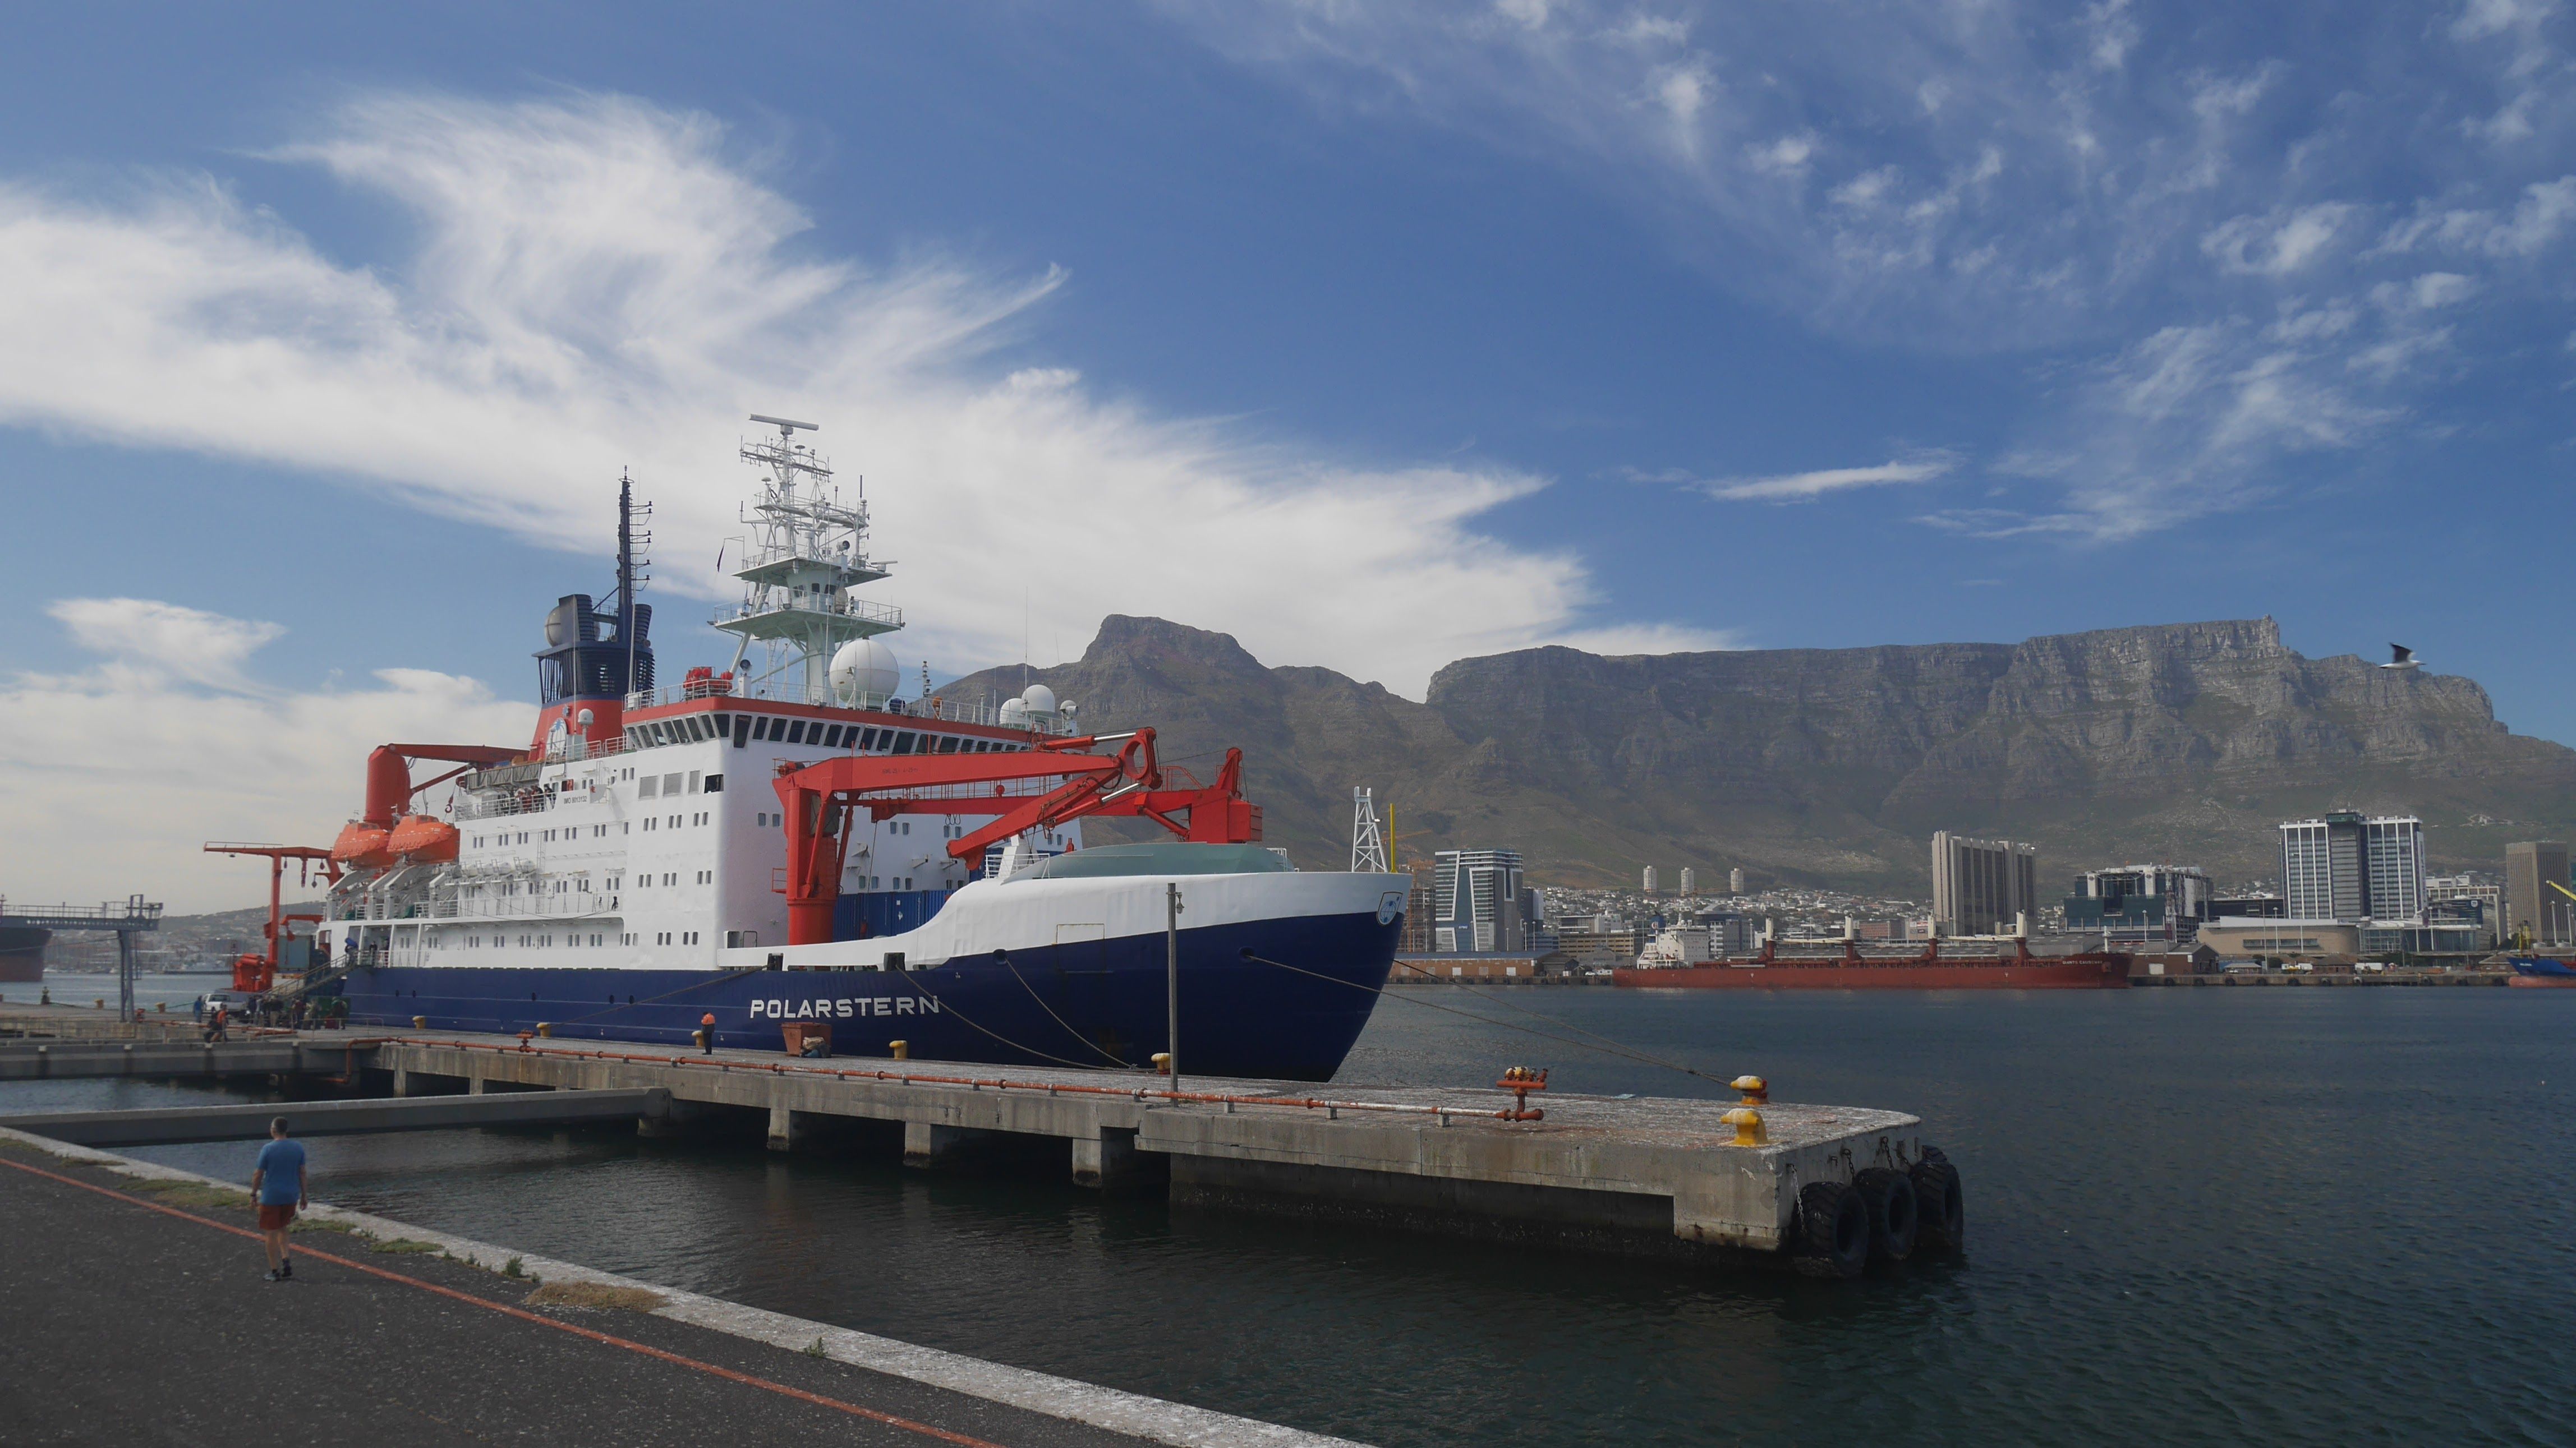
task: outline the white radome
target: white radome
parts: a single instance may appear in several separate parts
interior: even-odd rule
[[[1003,702],[999,709],[999,724],[1006,728],[1027,728],[1029,711],[1026,704],[1017,697]]]
[[[833,655],[828,677],[836,698],[845,705],[857,705],[864,699],[882,700],[892,695],[899,686],[900,668],[891,649],[873,637],[848,641]]]
[[[1056,697],[1050,688],[1042,684],[1031,684],[1021,698],[1031,714],[1054,714],[1057,708]]]

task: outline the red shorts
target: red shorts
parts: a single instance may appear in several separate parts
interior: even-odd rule
[[[271,1231],[286,1229],[295,1217],[298,1208],[293,1204],[278,1205],[260,1204],[258,1208],[258,1221],[260,1229]]]

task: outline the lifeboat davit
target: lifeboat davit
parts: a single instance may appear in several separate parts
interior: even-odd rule
[[[390,867],[395,857],[390,845],[392,831],[362,820],[353,820],[343,827],[331,850],[332,860],[344,870],[380,870]]]
[[[391,854],[409,863],[442,863],[457,860],[459,853],[459,833],[453,825],[429,816],[414,814],[402,817],[390,832],[385,845]]]

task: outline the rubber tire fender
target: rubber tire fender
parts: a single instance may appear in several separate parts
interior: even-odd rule
[[[1886,1168],[1868,1168],[1854,1174],[1853,1188],[1868,1206],[1870,1222],[1870,1256],[1873,1261],[1901,1264],[1915,1249],[1919,1224],[1918,1205],[1913,1183],[1906,1174]]]
[[[1810,1183],[1800,1190],[1796,1205],[1797,1238],[1793,1251],[1794,1266],[1804,1275],[1832,1279],[1847,1279],[1859,1276],[1868,1263],[1872,1235],[1868,1205],[1850,1185],[1838,1182]]]
[[[1959,1172],[1937,1148],[1926,1147],[1921,1160],[1908,1171],[1917,1197],[1918,1251],[1935,1255],[1956,1255],[1964,1251],[1964,1209]]]

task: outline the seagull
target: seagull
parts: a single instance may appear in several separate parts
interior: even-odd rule
[[[2389,646],[2392,653],[2391,661],[2377,666],[2383,669],[2392,670],[2414,670],[2422,666],[2410,648],[2392,642]]]

